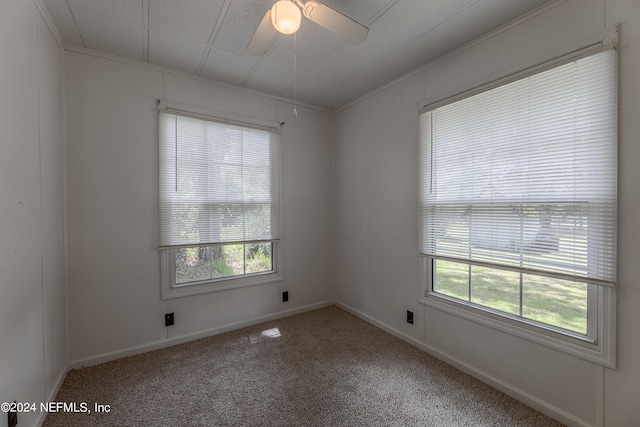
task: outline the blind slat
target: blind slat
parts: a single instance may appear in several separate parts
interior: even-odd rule
[[[159,244],[161,248],[237,242],[270,241],[280,239],[280,136],[276,133],[260,129],[249,128],[166,112],[159,112],[159,164],[160,170],[159,201]]]
[[[617,165],[617,62],[615,50],[606,50],[421,113],[420,121],[420,253],[438,258],[464,260],[520,271],[536,271],[560,277],[577,277],[597,283],[615,283],[616,269]]]

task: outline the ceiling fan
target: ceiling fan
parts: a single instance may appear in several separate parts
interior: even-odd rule
[[[353,44],[359,43],[365,40],[368,34],[368,28],[330,7],[313,0],[305,2],[301,0],[278,0],[271,9],[267,11],[255,32],[246,50],[249,54],[257,56],[262,55],[267,51],[277,31],[286,34],[292,34],[296,32],[300,25],[302,13],[308,19]]]

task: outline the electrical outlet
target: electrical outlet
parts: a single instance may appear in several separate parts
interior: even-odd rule
[[[165,325],[166,327],[174,325],[174,313],[169,313],[165,314]]]
[[[409,311],[407,311],[407,323],[412,324],[413,324],[413,312]]]
[[[288,291],[284,291],[282,294],[282,300],[283,302],[287,302],[289,300]]]
[[[12,412],[10,411],[6,414],[8,414],[8,427],[16,427],[18,424],[18,416],[17,412]]]

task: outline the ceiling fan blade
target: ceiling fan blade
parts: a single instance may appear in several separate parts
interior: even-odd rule
[[[309,1],[304,4],[303,12],[305,17],[353,44],[359,43],[365,40],[368,34],[368,28],[335,10],[323,4],[313,1]]]
[[[276,30],[271,21],[271,10],[268,10],[265,14],[246,49],[249,54],[256,56],[260,56],[267,52],[272,41],[276,34]]]

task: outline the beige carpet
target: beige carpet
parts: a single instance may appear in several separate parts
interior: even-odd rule
[[[56,399],[65,402],[85,402],[92,411],[95,403],[110,405],[110,413],[50,413],[43,426],[377,426],[562,426],[557,422],[350,314],[333,306],[322,309],[152,352],[69,372]]]

